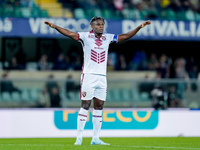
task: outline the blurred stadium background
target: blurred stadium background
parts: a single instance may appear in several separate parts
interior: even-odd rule
[[[184,108],[195,109],[200,108],[199,75],[199,66],[200,62],[198,57],[200,31],[199,27],[200,13],[200,0],[100,0],[0,0],[0,80],[1,84],[0,89],[0,107],[4,108],[23,107],[27,108],[50,107],[80,107],[79,92],[80,83],[79,81],[83,59],[81,45],[74,41],[59,34],[55,31],[46,27],[43,23],[44,20],[48,20],[77,32],[89,30],[88,21],[94,16],[101,16],[105,18],[107,23],[105,32],[120,34],[134,28],[141,20],[152,20],[152,25],[145,30],[138,33],[138,35],[127,41],[119,44],[111,44],[109,49],[108,68],[108,91],[106,107],[156,108],[154,109]]]

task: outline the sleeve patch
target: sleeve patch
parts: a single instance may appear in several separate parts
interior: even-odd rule
[[[117,43],[118,41],[118,35],[114,35],[113,40],[114,43]]]

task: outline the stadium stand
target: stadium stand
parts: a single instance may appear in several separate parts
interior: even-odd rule
[[[191,1],[187,0],[183,1],[179,0],[175,1],[169,1],[166,3],[163,1],[154,0],[146,1],[145,0],[135,1],[124,0],[119,9],[117,4],[115,4],[115,1],[109,1],[105,0],[101,1],[95,0],[89,0],[85,1],[79,0],[75,1],[71,0],[67,1],[63,0],[28,0],[30,1],[20,0],[15,1],[7,0],[2,0],[0,4],[0,16],[3,17],[58,17],[73,18],[71,17],[78,18],[90,18],[95,15],[104,17],[106,19],[122,19],[152,19],[150,20],[157,19],[196,21],[200,19],[199,1]]]

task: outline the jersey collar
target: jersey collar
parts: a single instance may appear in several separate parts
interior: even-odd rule
[[[98,37],[97,38],[93,31],[92,29],[91,31],[89,32],[94,34],[97,39]],[[99,36],[99,39],[104,35],[102,34],[100,38]]]

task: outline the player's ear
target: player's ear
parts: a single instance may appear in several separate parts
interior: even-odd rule
[[[94,27],[92,23],[91,26],[92,30]]]

